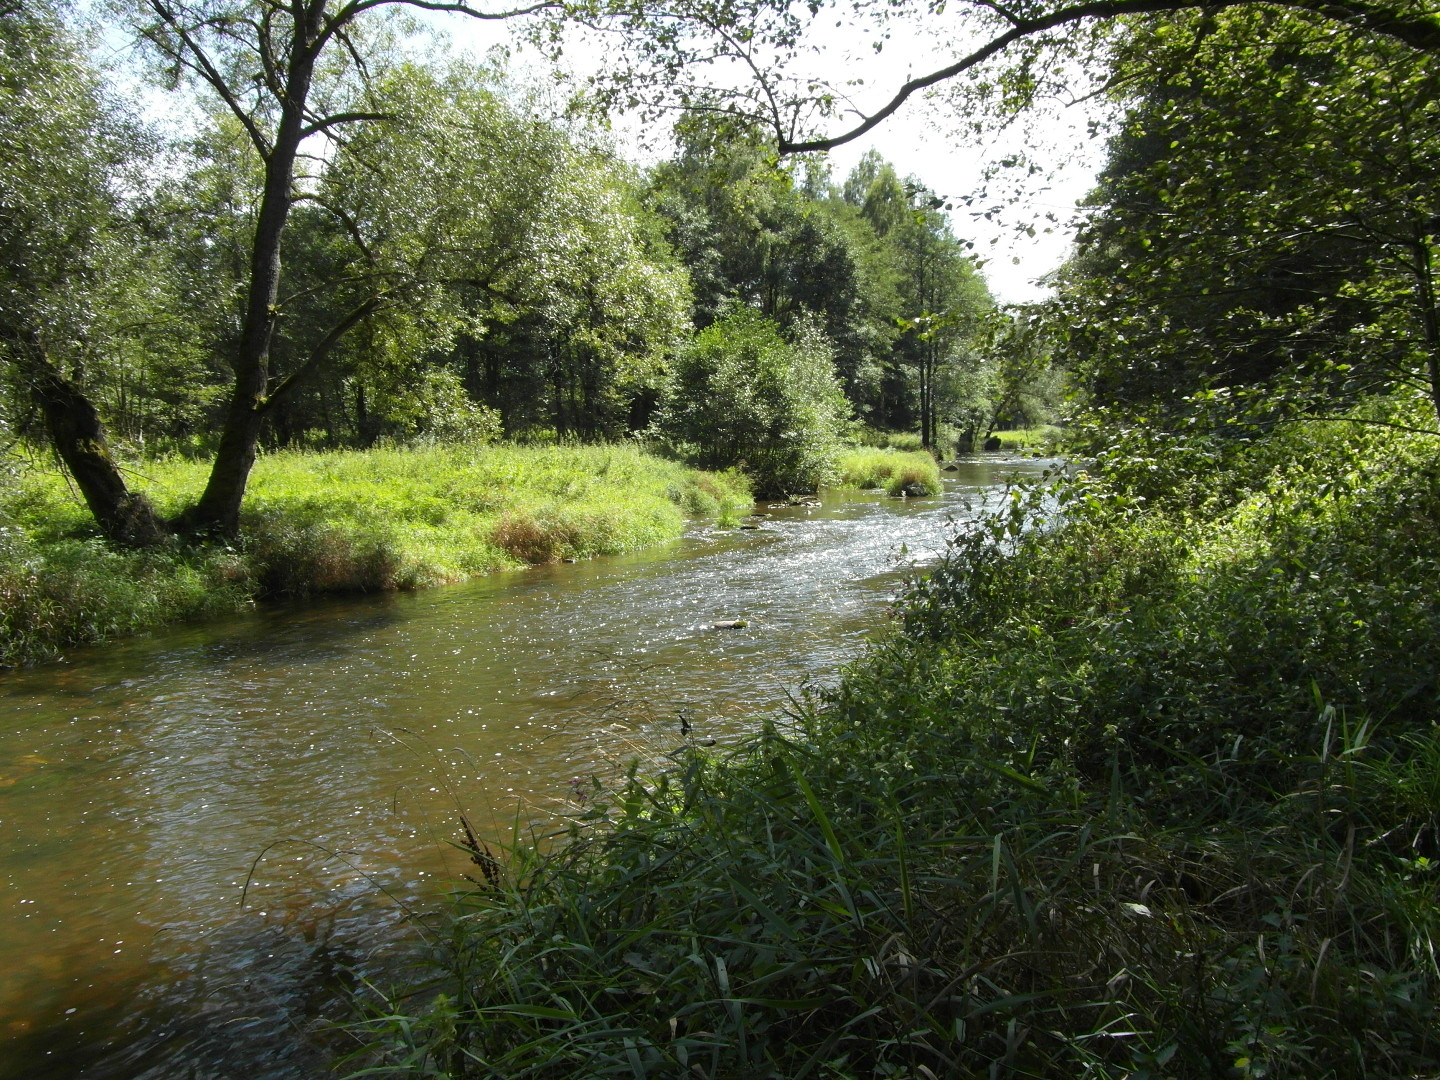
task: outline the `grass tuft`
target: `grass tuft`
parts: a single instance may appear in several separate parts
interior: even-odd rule
[[[867,489],[884,488],[890,495],[899,495],[903,493],[937,495],[942,489],[938,467],[933,457],[925,451],[904,452],[886,449],[863,448],[843,453],[839,463],[839,486]]]

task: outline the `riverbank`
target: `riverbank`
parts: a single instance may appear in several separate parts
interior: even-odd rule
[[[680,535],[688,514],[731,518],[751,503],[746,483],[738,474],[704,474],[626,446],[458,447],[264,455],[256,464],[244,509],[241,540],[233,545],[180,545],[142,552],[111,550],[97,537],[82,504],[54,469],[17,464],[0,488],[0,665],[51,659],[63,650],[182,620],[233,612],[261,598],[420,588],[535,563],[636,550]],[[128,470],[163,514],[176,512],[199,494],[207,474],[206,463],[176,458],[132,464]]]
[[[795,726],[718,760],[697,749],[673,774],[587,795],[566,845],[550,855],[519,847],[503,865],[476,851],[482,885],[462,900],[427,995],[379,1003],[366,1064],[459,1077],[624,1075],[1198,1077],[1429,1075],[1440,1058],[1435,1022],[1440,838],[1440,609],[1432,586],[1440,565],[1440,472],[1431,438],[1356,423],[1297,425],[1259,443],[1132,434],[1086,476],[1044,496],[1021,498],[957,540],[945,562],[901,604],[895,632],[848,672],[842,687],[801,707]]]

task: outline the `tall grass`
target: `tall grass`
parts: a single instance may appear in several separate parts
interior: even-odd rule
[[[699,473],[626,447],[454,447],[334,453],[277,453],[258,460],[243,509],[241,539],[232,546],[179,544],[147,553],[110,552],[96,538],[83,506],[54,470],[29,466],[0,487],[0,664],[48,658],[67,646],[94,641],[180,619],[232,610],[258,597],[417,588],[526,564],[623,552],[678,536],[687,514],[731,514],[750,501],[742,477]],[[165,513],[175,513],[198,496],[207,476],[206,463],[178,458],[134,465],[135,479]]]
[[[798,706],[787,738],[771,730],[725,760],[692,754],[672,773],[599,793],[556,851],[518,845],[504,874],[458,899],[429,985],[373,1001],[364,1066],[382,1074],[463,1077],[1068,1077],[1139,1078],[1433,1076],[1440,1070],[1436,937],[1440,932],[1440,605],[1431,586],[1440,567],[1440,466],[1426,438],[1334,424],[1283,433],[1257,447],[1172,446],[1213,464],[1206,484],[1163,485],[1144,434],[1102,456],[1103,471],[1043,494],[1016,493],[1005,510],[958,537],[945,564],[902,603],[895,633],[849,671],[838,690]]]
[[[849,437],[857,444],[870,448],[895,450],[905,453],[920,452],[923,448],[920,434],[913,432],[897,432],[883,431],[864,424],[854,424]]]
[[[1064,438],[1064,430],[1057,426],[1047,424],[1032,428],[997,431],[992,435],[1000,441],[1000,450],[1010,452],[1025,450],[1036,450],[1049,452],[1055,450]]]
[[[910,494],[938,495],[942,489],[938,467],[933,457],[927,451],[902,451],[878,448],[860,448],[843,452],[840,459],[838,486],[866,489],[883,488],[891,495]]]

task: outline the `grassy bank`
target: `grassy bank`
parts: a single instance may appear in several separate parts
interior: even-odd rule
[[[896,630],[784,736],[771,732],[724,761],[695,753],[672,775],[596,796],[554,854],[519,849],[504,867],[479,857],[485,876],[441,935],[433,985],[378,1005],[365,1064],[412,1077],[1067,1077],[1142,1078],[1428,1076],[1436,1074],[1440,853],[1440,602],[1440,471],[1433,439],[1349,424],[1299,426],[1253,447],[1207,440],[1134,442],[1101,455],[1099,471],[1041,499],[1017,495],[1005,512],[958,539],[946,562],[902,604]]]
[[[1054,425],[1043,425],[1038,427],[994,432],[992,436],[1000,441],[1000,451],[1009,452],[1032,450],[1051,452],[1060,444],[1064,436],[1064,430]]]
[[[630,551],[677,536],[687,514],[731,514],[750,501],[742,479],[698,473],[627,447],[440,448],[266,455],[257,463],[244,507],[241,541],[232,546],[174,546],[151,552],[111,552],[96,537],[83,505],[55,470],[16,466],[0,492],[0,664],[50,658],[63,649],[182,619],[231,611],[260,597],[415,588],[533,563]],[[175,513],[198,495],[206,479],[206,464],[178,458],[133,465],[133,477],[164,513]]]

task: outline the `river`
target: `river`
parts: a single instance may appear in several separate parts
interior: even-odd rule
[[[880,624],[901,579],[934,558],[955,521],[971,516],[1010,475],[1039,473],[1045,462],[977,458],[948,473],[942,498],[910,500],[836,491],[814,507],[760,508],[749,531],[697,527],[677,542],[641,553],[491,576],[468,584],[412,593],[263,607],[246,616],[181,628],[73,654],[67,662],[3,676],[0,694],[0,1080],[93,1077],[108,1080],[294,1080],[322,1076],[338,1036],[320,1033],[340,1012],[347,978],[386,979],[414,931],[408,914],[436,908],[445,886],[467,870],[466,856],[451,845],[462,812],[491,837],[554,820],[593,776],[612,776],[633,756],[654,762],[681,743],[681,715],[699,740],[738,741],[811,680],[830,681]],[[746,619],[743,629],[715,629],[716,621]]]

